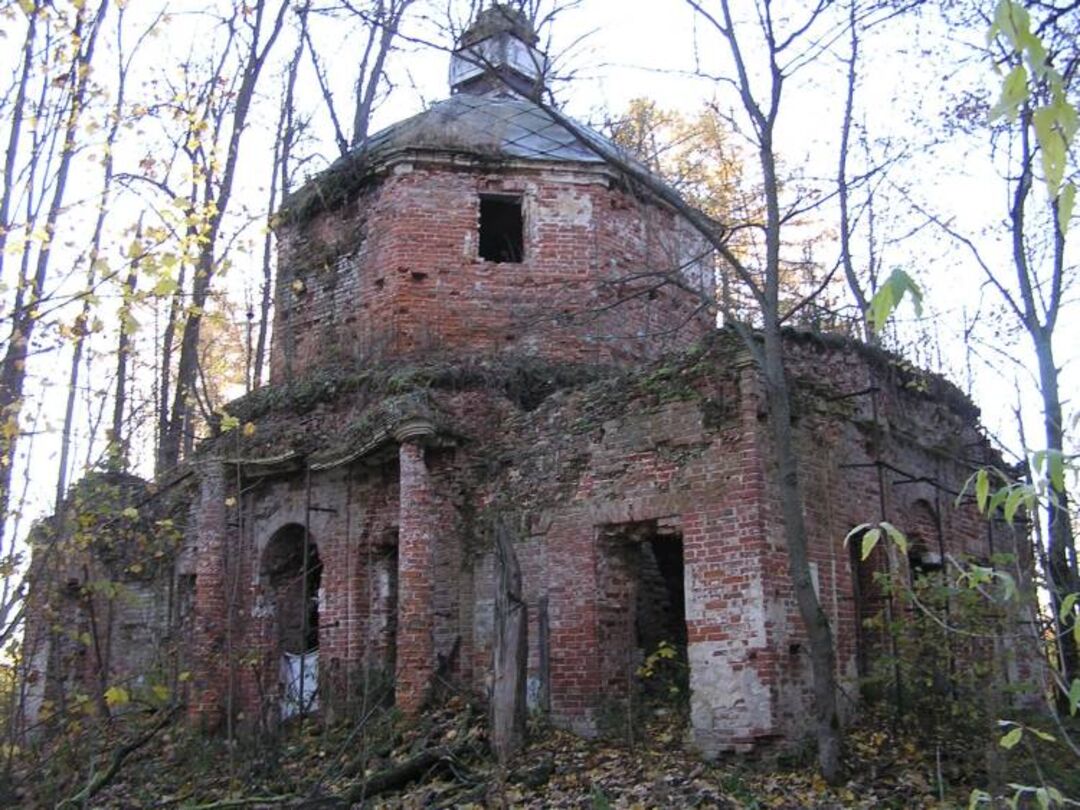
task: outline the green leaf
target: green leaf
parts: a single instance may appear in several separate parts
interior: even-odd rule
[[[863,537],[861,547],[861,560],[864,561],[870,556],[881,536],[881,528],[872,528],[867,531]]]
[[[1028,37],[1025,49],[1029,66],[1034,77],[1040,79],[1047,75],[1047,64],[1045,47],[1038,37],[1033,34]]]
[[[1065,484],[1065,464],[1063,452],[1057,450],[1047,451],[1048,471],[1048,477],[1054,491],[1060,494],[1064,492]]]
[[[222,432],[228,432],[237,428],[241,424],[238,418],[227,413],[223,412],[221,418],[220,428]]]
[[[122,516],[129,519],[133,520],[138,519],[139,513],[137,509],[133,507],[126,507],[122,512]]]
[[[1035,110],[1032,116],[1032,122],[1040,149],[1043,169],[1046,184],[1051,197],[1057,197],[1059,188],[1064,175],[1066,152],[1066,144],[1055,127],[1056,117],[1053,109],[1047,105]]]
[[[123,307],[119,312],[122,333],[128,335],[133,335],[139,330],[139,323],[132,315],[130,311],[127,307]]]
[[[1003,116],[1010,122],[1015,122],[1020,107],[1029,97],[1027,70],[1022,63],[1013,68],[1007,76],[1003,84],[1001,97],[989,113],[991,122]]]
[[[995,573],[1002,583],[1004,590],[1004,599],[1007,601],[1013,601],[1019,594],[1014,578],[1008,573],[1003,571],[996,571]]]
[[[1080,677],[1072,681],[1068,694],[1070,715],[1075,716],[1080,707]]]
[[[1023,728],[1018,726],[1013,728],[999,739],[999,745],[1006,749],[1012,749],[1018,744],[1022,737],[1023,733]]]
[[[1074,184],[1070,182],[1065,184],[1057,200],[1057,213],[1059,230],[1062,236],[1067,234],[1069,223],[1071,219],[1075,203],[1076,192],[1076,188]]]
[[[994,20],[995,28],[1005,36],[1014,51],[1021,52],[1030,38],[1030,15],[1022,5],[1012,0],[1001,0],[995,9]]]
[[[1040,149],[1045,180],[1050,198],[1057,198],[1065,172],[1069,147],[1080,123],[1076,109],[1070,104],[1062,91],[1055,91],[1051,102],[1035,110],[1032,116],[1032,122]]]
[[[163,275],[158,280],[152,291],[152,295],[156,297],[166,297],[175,293],[179,286],[176,280],[167,275]]]
[[[971,565],[968,569],[966,576],[972,587],[987,583],[991,581],[993,577],[993,569],[985,566],[975,565]]]
[[[881,330],[907,294],[910,297],[916,310],[916,314],[921,316],[922,310],[922,291],[912,278],[903,269],[895,268],[870,301],[867,312],[867,318],[872,329],[876,332]]]
[[[869,523],[861,523],[846,534],[843,543],[846,546],[853,537],[860,534],[864,531],[870,528],[873,525]]]
[[[985,513],[986,511],[990,483],[988,471],[982,467],[976,474],[975,491],[978,508],[981,513]]]
[[[889,522],[883,521],[880,525],[886,532],[890,538],[898,547],[902,553],[906,554],[908,550],[908,543],[906,535]]]
[[[1059,611],[1059,621],[1066,622],[1078,600],[1080,597],[1080,593],[1073,592],[1066,595],[1061,603]]]
[[[988,505],[988,513],[992,514],[996,512],[999,507],[1005,502],[1011,491],[1009,487],[1002,487],[993,493],[990,498]]]
[[[1049,742],[1056,742],[1056,737],[1049,733],[1035,728],[1029,727],[1026,729],[1040,739]]]
[[[1016,513],[1024,501],[1026,492],[1024,487],[1017,485],[1010,489],[1007,497],[1005,501],[1004,512],[1004,518],[1008,524],[1012,524]]]

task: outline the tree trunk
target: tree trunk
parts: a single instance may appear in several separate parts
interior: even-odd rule
[[[1060,614],[1061,604],[1066,595],[1080,590],[1080,585],[1077,581],[1075,547],[1069,511],[1068,492],[1063,486],[1061,490],[1053,490],[1047,504],[1048,556],[1051,601],[1060,653],[1063,680],[1067,685],[1080,675],[1080,657],[1075,636],[1071,631],[1072,619],[1063,621]],[[1049,337],[1041,334],[1035,342],[1040,374],[1040,391],[1043,401],[1045,439],[1048,452],[1047,465],[1054,463],[1048,455],[1055,454],[1061,459],[1064,441],[1063,416],[1059,387],[1059,375]],[[1068,705],[1067,696],[1062,695],[1066,709]]]
[[[493,750],[501,763],[505,764],[524,744],[527,718],[526,692],[527,636],[527,609],[522,597],[522,577],[511,533],[501,518],[495,528],[497,579],[497,588],[495,596],[495,610],[493,682],[491,701],[491,741]]]
[[[129,358],[132,348],[130,329],[128,325],[132,303],[138,280],[138,259],[132,258],[129,263],[128,270],[122,292],[121,312],[116,358],[117,367],[114,402],[110,438],[109,463],[111,469],[126,470],[128,466],[129,454],[129,442],[126,434],[124,422],[127,404],[127,393]],[[135,239],[142,239],[142,217],[137,223]]]
[[[197,379],[201,324],[219,259],[218,242],[222,222],[230,201],[240,153],[240,144],[262,69],[281,31],[289,4],[282,3],[273,20],[265,42],[260,43],[267,3],[258,0],[250,10],[255,15],[250,25],[252,39],[240,68],[242,76],[230,117],[230,128],[223,169],[218,181],[211,169],[206,172],[201,201],[203,205],[212,204],[215,210],[209,217],[202,247],[196,262],[189,313],[180,342],[176,379],[167,426],[161,433],[159,453],[159,472],[177,465],[185,447],[191,447],[193,442],[191,423]],[[219,137],[222,133],[219,129],[214,134]]]
[[[27,103],[27,90],[34,66],[34,47],[36,39],[39,8],[38,3],[34,2],[30,11],[27,15],[27,30],[23,45],[23,57],[18,79],[18,86],[13,104],[8,108],[9,126],[9,134],[0,189],[0,283],[5,281],[3,270],[7,244],[7,237],[12,228],[10,220],[11,205],[14,198],[14,183],[17,172],[16,161],[19,154],[19,142],[22,131],[24,111]]]
[[[852,253],[852,218],[849,210],[850,188],[848,177],[848,162],[857,76],[859,38],[856,17],[856,0],[850,0],[848,12],[848,21],[850,41],[850,54],[847,61],[847,82],[839,154],[839,164],[837,176],[837,186],[839,213],[841,260],[847,284],[859,310],[861,337],[870,345],[877,345],[879,341],[878,334],[870,327],[867,319],[869,302],[855,268]],[[869,283],[870,296],[874,293],[873,284]]]
[[[836,783],[840,775],[840,727],[836,695],[836,668],[834,642],[828,618],[822,609],[813,585],[808,553],[808,546],[791,419],[790,392],[783,364],[782,334],[778,322],[767,314],[764,335],[764,366],[774,458],[777,466],[777,482],[787,548],[788,568],[800,614],[807,631],[813,678],[814,710],[819,766],[823,778],[830,783]]]
[[[39,248],[32,277],[20,276],[11,315],[12,327],[6,350],[0,365],[0,420],[3,424],[3,435],[0,439],[0,539],[3,535],[11,500],[11,478],[17,450],[19,419],[22,409],[31,341],[40,317],[36,310],[44,293],[50,265],[52,241],[56,234],[59,220],[65,209],[65,197],[70,166],[76,151],[75,142],[84,105],[98,32],[108,9],[108,0],[102,0],[92,17],[87,9],[79,11],[72,34],[83,46],[83,50],[74,53],[68,75],[72,89],[66,111],[60,158],[55,174],[52,194],[43,229],[48,238]]]

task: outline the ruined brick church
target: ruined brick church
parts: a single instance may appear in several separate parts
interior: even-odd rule
[[[451,60],[451,97],[383,131],[293,194],[282,213],[270,384],[227,407],[244,427],[205,442],[177,480],[149,485],[126,477],[117,484],[130,503],[179,528],[176,552],[154,568],[112,565],[125,593],[96,617],[109,651],[105,658],[33,617],[44,613],[85,627],[87,566],[66,561],[56,589],[38,595],[27,631],[30,711],[80,679],[137,684],[152,667],[172,668],[192,719],[215,727],[226,717],[283,719],[298,712],[339,713],[381,673],[403,713],[417,712],[438,683],[485,695],[492,667],[495,521],[511,526],[528,609],[529,704],[558,725],[591,735],[633,698],[643,659],[666,642],[686,669],[690,742],[706,755],[804,736],[810,725],[811,676],[806,640],[788,572],[760,373],[739,338],[718,326],[709,304],[714,264],[700,240],[670,207],[628,180],[604,155],[618,151],[598,134],[554,118],[537,102],[545,64],[530,26],[513,16],[486,13],[464,34]],[[971,404],[953,385],[849,339],[791,330],[787,349],[814,584],[834,631],[845,709],[854,709],[857,682],[883,650],[881,631],[867,625],[885,603],[872,574],[891,563],[882,551],[862,564],[843,539],[865,521],[890,520],[912,539],[902,567],[940,568],[950,554],[985,559],[1012,540],[955,498],[974,467],[994,459]]]

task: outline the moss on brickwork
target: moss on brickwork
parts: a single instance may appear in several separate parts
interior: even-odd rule
[[[576,389],[610,377],[615,372],[607,366],[555,363],[528,356],[507,357],[459,363],[431,361],[426,363],[327,368],[287,384],[263,387],[227,405],[225,411],[244,427],[202,442],[199,453],[221,453],[228,457],[251,458],[279,457],[292,453],[311,457],[317,463],[330,464],[333,459],[349,458],[360,448],[366,447],[406,418],[421,418],[431,422],[443,439],[454,440],[456,430],[450,419],[440,412],[433,395],[485,391],[507,400],[523,413],[531,412],[558,390]]]
[[[331,404],[345,396],[361,393],[368,399],[400,395],[419,390],[444,390],[448,391],[489,390],[500,393],[526,411],[532,410],[555,391],[576,387],[614,374],[610,367],[551,362],[527,356],[509,356],[503,358],[457,363],[435,361],[421,364],[392,364],[351,369],[341,368],[322,369],[301,379],[282,385],[263,387],[227,405],[225,410],[242,422],[256,421],[268,415],[285,413],[303,415],[323,404]]]
[[[721,329],[693,348],[632,371],[605,366],[554,362],[521,355],[453,362],[434,360],[416,363],[325,368],[288,384],[264,387],[230,404],[225,410],[241,422],[257,424],[252,435],[223,436],[203,447],[219,447],[230,455],[278,455],[291,451],[320,458],[345,457],[367,444],[393,420],[413,416],[431,420],[445,437],[454,435],[453,421],[440,415],[429,393],[489,392],[510,402],[523,414],[530,414],[557,393],[574,394],[572,403],[560,401],[559,431],[570,436],[585,436],[631,411],[657,412],[674,402],[700,401],[705,428],[714,432],[732,421],[737,403],[725,400],[716,384],[724,377],[731,383],[748,358],[742,338],[730,329]],[[958,389],[939,376],[921,372],[894,355],[847,338],[788,330],[786,337],[794,347],[810,347],[840,359],[850,352],[883,377],[876,384],[895,390],[895,394],[938,402],[962,421],[974,421],[979,412]],[[858,422],[860,404],[845,377],[818,373],[795,364],[794,411],[797,417],[825,413]],[[324,411],[350,413],[344,421],[318,417]],[[406,402],[416,413],[401,411]]]
[[[877,346],[872,346],[844,335],[786,328],[783,335],[790,343],[815,347],[828,352],[852,351],[861,357],[873,368],[882,373],[887,381],[898,390],[944,404],[966,421],[976,422],[980,415],[980,410],[961,390],[942,375],[920,369],[901,356]],[[800,386],[814,387],[814,380],[799,379]],[[828,386],[828,381],[822,381],[822,385]]]
[[[281,277],[301,280],[305,276],[317,275],[324,288],[337,285],[336,272],[341,261],[360,250],[367,236],[364,221],[353,222],[344,231],[345,237],[328,241],[306,234],[296,239],[296,244],[301,248],[292,250],[289,264],[281,268]]]
[[[321,213],[338,209],[354,199],[374,177],[371,165],[363,152],[355,152],[344,156],[287,197],[277,216],[278,222],[294,225],[303,225]]]
[[[277,223],[301,228],[323,213],[337,210],[352,202],[366,189],[375,187],[381,180],[378,165],[366,151],[358,150],[340,158],[287,197],[276,217]],[[426,146],[441,152],[459,153],[474,161],[487,172],[493,171],[508,161],[494,146],[482,144],[474,137],[461,137],[456,145],[445,130],[437,130],[427,133],[422,130],[413,130],[409,148],[422,149]]]
[[[601,426],[604,422],[625,412],[631,404],[638,409],[657,410],[672,402],[699,400],[711,402],[713,383],[718,373],[725,374],[730,372],[741,347],[734,335],[720,330],[708,339],[684,352],[670,355],[643,369],[622,372],[599,381],[583,391],[584,398],[577,417],[567,428],[574,434],[588,433]]]

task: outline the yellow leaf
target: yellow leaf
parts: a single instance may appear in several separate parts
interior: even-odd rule
[[[246,422],[243,428],[243,436],[248,437],[254,436],[256,432],[256,428],[255,424],[251,422]]]
[[[130,699],[127,691],[121,687],[117,686],[113,686],[106,690],[104,697],[108,706],[112,707],[121,706],[127,704]]]

